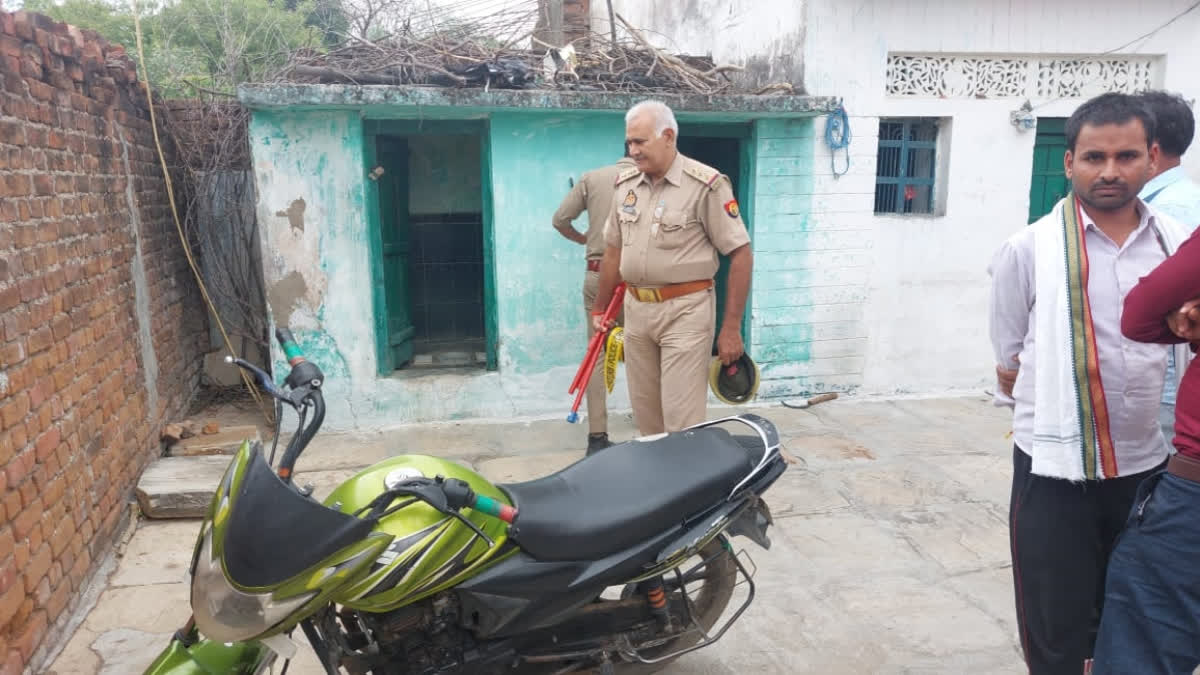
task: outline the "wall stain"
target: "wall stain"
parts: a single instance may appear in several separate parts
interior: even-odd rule
[[[268,298],[276,325],[285,327],[289,325],[292,314],[301,300],[308,292],[306,281],[300,272],[293,270],[270,287]]]
[[[305,228],[304,216],[306,208],[306,202],[302,197],[291,202],[287,211],[276,211],[276,216],[289,218],[288,219],[292,232],[298,231],[303,232]]]

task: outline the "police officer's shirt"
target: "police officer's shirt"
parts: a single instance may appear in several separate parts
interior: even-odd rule
[[[718,252],[727,255],[750,241],[728,178],[712,168],[678,153],[675,159],[658,186],[652,186],[650,179],[635,168],[621,173],[616,179],[613,206],[605,226],[605,243],[611,247],[621,247],[620,276],[626,282],[635,286],[659,286],[713,278],[718,269]]]

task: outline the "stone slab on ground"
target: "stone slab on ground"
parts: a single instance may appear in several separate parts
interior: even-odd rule
[[[169,452],[172,457],[181,457],[203,455],[233,455],[247,439],[252,442],[260,440],[258,430],[255,426],[246,425],[227,428],[212,434],[203,434],[184,439],[171,446]]]
[[[212,499],[212,495],[231,460],[228,456],[218,455],[160,458],[147,467],[140,478],[135,491],[143,514],[151,518],[190,518],[203,517]]]

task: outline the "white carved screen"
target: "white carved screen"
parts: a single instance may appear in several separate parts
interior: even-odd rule
[[[1160,58],[1151,56],[1053,57],[1029,56],[983,56],[890,54],[887,61],[886,88],[888,96],[905,97],[965,98],[1020,98],[1035,99],[1086,98],[1110,91],[1129,93],[1158,87],[1160,79]]]

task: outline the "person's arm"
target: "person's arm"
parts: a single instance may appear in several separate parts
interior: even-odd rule
[[[716,183],[714,189],[707,191],[699,205],[698,214],[712,243],[721,254],[729,257],[730,265],[728,272],[725,307],[717,338],[718,357],[727,366],[746,352],[741,331],[745,307],[752,276],[753,255],[746,227],[740,216],[740,211],[732,190],[732,185],[727,177],[721,176]]]
[[[593,328],[598,332],[610,329],[611,321],[607,324],[603,322],[603,315],[606,311],[611,300],[614,291],[620,280],[620,273],[621,247],[608,245],[601,261],[596,299],[592,310]]]
[[[752,275],[753,257],[750,245],[746,244],[729,253],[730,264],[728,272],[725,307],[717,342],[719,357],[724,365],[728,365],[741,356],[745,350],[741,331],[744,312]]]
[[[578,244],[586,244],[587,236],[574,228],[571,223],[586,209],[586,193],[585,180],[582,176],[574,185],[563,200],[553,216],[552,222],[555,229],[566,238]]]
[[[1034,301],[1032,233],[1026,233],[1025,237],[1011,239],[1003,244],[993,257],[989,270],[992,280],[989,307],[989,332],[996,361],[997,389],[993,400],[999,405],[1013,405],[1012,392],[1019,369],[1019,356],[1029,329],[1029,324]]]
[[[623,245],[621,227],[614,216],[616,212],[614,195],[614,206],[609,208],[609,215],[605,222],[604,230],[605,250],[601,261],[596,298],[592,310],[592,325],[594,330],[598,332],[607,330],[610,326],[604,324],[602,317],[611,301],[613,293],[620,280],[620,266]]]
[[[1174,315],[1176,322],[1180,322],[1178,314],[1186,304],[1200,297],[1200,230],[1196,231],[1176,252],[1139,281],[1126,296],[1121,319],[1121,329],[1124,336],[1132,340],[1149,343],[1177,344],[1190,341],[1187,334],[1177,335],[1168,322]],[[1189,321],[1190,311],[1182,317],[1184,324]]]

